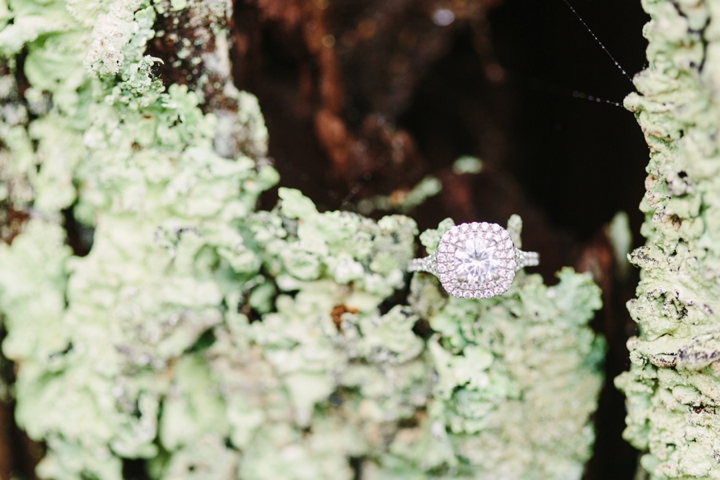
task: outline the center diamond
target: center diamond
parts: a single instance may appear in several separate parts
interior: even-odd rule
[[[483,283],[497,278],[499,274],[503,261],[499,256],[496,246],[480,236],[467,239],[460,243],[455,253],[455,271],[459,280],[474,283]]]

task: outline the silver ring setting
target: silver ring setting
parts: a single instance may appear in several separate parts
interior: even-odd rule
[[[508,290],[514,279],[516,272],[525,267],[539,265],[539,253],[521,251],[514,244],[508,232],[498,224],[481,222],[482,223],[468,223],[454,226],[445,231],[438,244],[437,251],[425,258],[413,259],[408,267],[408,272],[425,271],[438,277],[444,289],[453,296],[464,298],[489,298],[503,293]]]

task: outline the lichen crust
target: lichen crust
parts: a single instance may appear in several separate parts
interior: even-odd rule
[[[641,465],[653,479],[720,478],[720,439],[717,408],[720,403],[717,360],[720,301],[720,181],[717,157],[719,118],[717,108],[720,62],[718,55],[718,14],[716,2],[675,2],[660,0],[645,0],[642,5],[651,18],[643,32],[649,43],[647,51],[648,67],[634,78],[638,92],[626,97],[625,106],[634,112],[650,149],[650,160],[647,167],[646,192],[639,207],[646,215],[641,231],[647,243],[629,255],[630,261],[641,269],[641,278],[635,298],[628,303],[630,314],[639,327],[639,335],[629,340],[630,369],[616,379],[616,385],[627,394],[627,426],[623,436],[643,453]]]

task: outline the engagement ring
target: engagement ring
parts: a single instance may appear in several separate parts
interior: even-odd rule
[[[463,298],[489,298],[504,293],[511,285],[517,271],[525,267],[539,265],[539,253],[521,251],[516,247],[507,231],[498,224],[481,222],[461,224],[450,228],[441,237],[436,252],[425,258],[412,259],[407,271],[426,271],[438,277],[446,291],[452,295]]]

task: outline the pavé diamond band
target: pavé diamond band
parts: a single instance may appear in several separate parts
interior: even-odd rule
[[[481,222],[461,224],[450,228],[442,235],[436,252],[425,258],[413,259],[408,267],[408,271],[426,271],[438,277],[446,291],[455,296],[465,298],[489,298],[503,293],[510,287],[517,271],[525,267],[539,265],[539,253],[521,251],[515,246],[508,232],[498,224]]]

